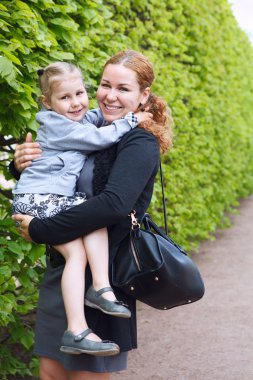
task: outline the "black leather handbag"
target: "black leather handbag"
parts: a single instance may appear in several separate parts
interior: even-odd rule
[[[132,227],[129,235],[121,244],[113,263],[112,274],[112,281],[113,285],[119,288],[125,293],[146,304],[157,309],[166,310],[178,306],[194,302],[202,298],[205,290],[203,281],[197,266],[181,247],[176,244],[168,235],[167,230],[165,200],[163,191],[163,200],[166,234],[153,222],[148,214],[145,214],[140,224],[135,217],[134,211],[130,214],[132,221]],[[162,188],[163,188],[162,170],[161,174]]]

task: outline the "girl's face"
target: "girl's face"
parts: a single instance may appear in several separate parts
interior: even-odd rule
[[[56,112],[64,116],[73,121],[80,121],[84,116],[88,109],[89,103],[88,97],[81,77],[74,76],[63,76],[58,78],[60,79],[52,83],[51,90],[51,95],[48,100],[48,97],[42,96],[42,102],[46,108],[51,109]]]
[[[97,101],[105,119],[110,123],[125,116],[129,112],[135,112],[140,104],[140,103],[144,104],[147,100],[150,93],[150,88],[148,87],[142,92],[140,91],[140,87],[137,80],[137,76],[134,71],[119,64],[108,64],[105,69],[97,92]]]

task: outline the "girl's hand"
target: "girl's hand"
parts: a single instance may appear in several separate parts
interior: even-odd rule
[[[29,132],[26,137],[25,143],[19,145],[17,144],[15,148],[14,159],[14,164],[16,168],[19,172],[21,172],[27,167],[31,165],[32,161],[33,160],[41,156],[42,151],[40,147],[39,143],[33,142],[31,133]]]
[[[14,214],[12,217],[16,224],[19,232],[22,237],[26,239],[25,240],[32,242],[32,240],[29,234],[29,230],[28,230],[30,222],[35,217],[33,217],[29,215],[18,214]]]
[[[146,121],[153,119],[153,114],[149,112],[145,111],[140,111],[133,114],[137,117],[138,123],[139,124]]]

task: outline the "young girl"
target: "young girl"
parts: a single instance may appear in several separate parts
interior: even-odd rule
[[[149,119],[149,114],[145,112],[134,113],[130,112],[123,119],[117,120],[108,126],[97,127],[105,124],[102,115],[99,110],[88,111],[88,98],[80,70],[72,64],[61,62],[57,62],[48,66],[44,69],[38,71],[42,95],[41,99],[44,107],[37,115],[36,119],[40,124],[38,129],[36,141],[40,143],[43,153],[41,157],[33,161],[32,165],[24,170],[14,189],[13,212],[27,214],[43,218],[54,215],[73,206],[85,202],[85,193],[75,193],[76,182],[88,154],[94,151],[106,148],[119,141],[122,136],[143,121]],[[69,353],[77,354],[82,353],[107,356],[119,353],[119,346],[113,342],[103,341],[88,328],[84,313],[84,303],[90,307],[96,308],[108,314],[124,318],[131,318],[131,313],[127,306],[117,300],[110,286],[108,274],[108,244],[107,229],[103,228],[84,237],[55,247],[64,257],[66,261],[61,283],[64,302],[68,323],[68,328],[63,335],[60,350]],[[84,275],[87,263],[89,263],[93,279],[93,283],[86,293],[84,301],[85,286]]]

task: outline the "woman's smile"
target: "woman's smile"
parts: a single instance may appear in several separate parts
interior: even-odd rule
[[[122,109],[123,108],[119,106],[115,106],[104,103],[104,108],[105,106],[106,110],[111,111],[117,111]]]

